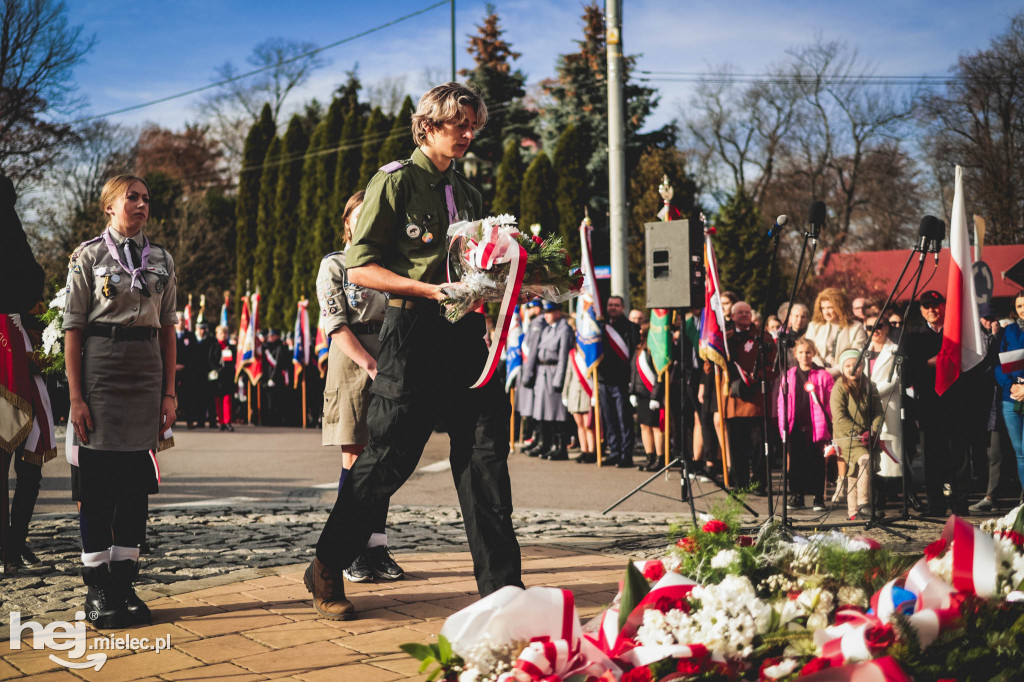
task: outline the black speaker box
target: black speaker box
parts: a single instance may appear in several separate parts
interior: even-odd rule
[[[646,306],[650,308],[683,308],[704,307],[704,293],[703,231],[697,222],[692,227],[689,220],[645,223],[645,236]]]

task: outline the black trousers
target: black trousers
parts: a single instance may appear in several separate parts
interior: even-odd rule
[[[766,471],[765,467],[763,426],[761,417],[733,417],[726,420],[731,464],[731,472],[730,483],[732,488],[740,488],[749,485],[751,478],[751,468],[753,471],[753,481],[760,487],[766,486]]]
[[[813,495],[817,497],[823,496],[825,485],[825,460],[823,454],[823,442],[813,443],[810,432],[797,430],[789,434],[789,492],[794,495]]]
[[[603,458],[604,463],[609,464],[624,460],[632,461],[635,445],[632,407],[628,400],[628,387],[608,384],[599,384],[599,396],[601,412],[602,435],[608,452]]]
[[[925,484],[929,510],[933,513],[942,514],[948,505],[943,492],[943,483],[950,483],[951,492],[948,502],[949,506],[954,513],[967,512],[970,483],[970,443],[973,433],[958,419],[947,411],[944,419],[931,419],[921,423],[921,432],[923,445]]]
[[[485,328],[483,317],[473,312],[453,325],[440,316],[436,304],[417,300],[414,308],[389,307],[380,334],[381,347],[368,415],[369,443],[354,464],[318,541],[315,555],[332,570],[343,570],[363,551],[381,509],[415,470],[434,425],[440,421],[450,437],[450,462],[474,563],[474,572],[481,597],[508,585],[522,586],[520,551],[511,519],[512,501],[507,459],[510,408],[500,381],[493,380],[479,389],[469,389],[483,367],[487,352],[483,339]]]
[[[7,554],[3,558],[10,560],[22,549],[28,533],[28,529],[40,489],[42,475],[40,466],[22,460],[23,449],[18,447],[12,455],[0,451],[0,456],[5,475],[9,472],[11,459],[14,463],[14,470],[17,480],[10,506],[9,525],[5,543],[0,543]],[[5,498],[1,503],[6,505],[9,501]],[[6,508],[3,513],[6,517]]]

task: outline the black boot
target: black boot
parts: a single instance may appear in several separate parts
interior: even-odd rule
[[[551,447],[551,430],[548,422],[538,422],[536,429],[535,427],[534,444],[524,451],[527,456],[532,457],[537,457],[546,452]]]
[[[551,441],[551,447],[541,455],[542,458],[551,461],[563,461],[568,460],[568,455],[566,445],[566,440],[558,425],[556,425]]]
[[[150,610],[146,605],[137,595],[134,589],[134,583],[136,582],[139,568],[139,562],[129,559],[110,562],[110,573],[115,592],[118,596],[123,596],[127,618],[124,626],[145,625],[153,624]]]
[[[89,587],[85,602],[84,610],[88,621],[98,629],[117,629],[125,626],[127,619],[123,595],[119,595],[118,591],[113,583],[108,564],[102,564],[96,567],[83,567],[81,571],[84,583]]]
[[[645,464],[639,466],[640,471],[655,472],[661,469],[659,458],[656,453],[647,453],[647,459]]]

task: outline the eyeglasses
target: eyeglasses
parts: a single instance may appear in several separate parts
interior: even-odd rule
[[[938,309],[941,304],[937,302],[929,302],[927,303],[923,302],[919,305],[924,309]]]

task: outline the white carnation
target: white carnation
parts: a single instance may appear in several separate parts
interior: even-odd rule
[[[42,345],[43,353],[47,355],[51,355],[59,350],[58,343],[61,333],[52,321],[44,330],[42,334]]]
[[[710,563],[711,567],[715,569],[727,569],[740,559],[740,553],[734,549],[720,550],[712,559]]]

